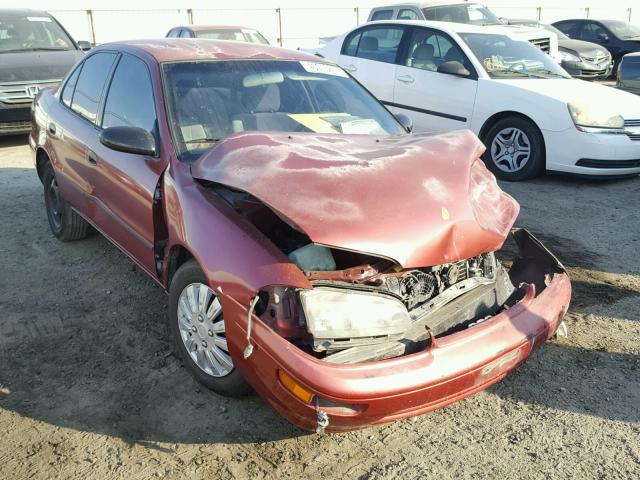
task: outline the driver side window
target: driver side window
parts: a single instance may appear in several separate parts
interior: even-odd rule
[[[598,24],[589,22],[584,24],[582,28],[581,35],[582,40],[596,43],[601,41],[600,35],[607,34],[606,30],[599,25]]]
[[[433,71],[437,71],[438,67],[446,62],[453,61],[458,61],[468,69],[470,65],[465,55],[457,45],[453,43],[450,39],[434,30],[420,28],[413,31],[411,39],[408,46],[408,53],[405,62],[406,66],[423,70]]]

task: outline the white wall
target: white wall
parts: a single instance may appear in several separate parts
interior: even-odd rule
[[[281,24],[284,47],[316,46],[318,37],[336,35],[366,20],[371,6],[386,4],[383,0],[176,0],[172,1],[144,0],[26,0],[22,4],[0,0],[0,8],[33,8],[49,10],[59,19],[77,40],[91,40],[87,10],[92,8],[95,36],[98,43],[128,39],[162,37],[172,26],[188,23],[187,9],[193,9],[194,23],[240,24],[257,28],[273,43],[277,43]],[[636,0],[530,0],[483,0],[500,16],[519,18],[537,18],[539,6],[541,19],[548,22],[571,17],[584,17],[588,15],[592,18],[608,18],[628,20],[630,7],[632,22],[640,25],[640,2]],[[397,3],[401,0],[389,0],[389,3]],[[276,12],[277,7],[281,9],[280,14]]]

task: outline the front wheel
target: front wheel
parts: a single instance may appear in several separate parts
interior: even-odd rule
[[[195,261],[191,260],[179,267],[172,280],[169,293],[169,329],[180,356],[194,377],[206,387],[222,395],[229,396],[245,395],[250,389],[234,365],[228,349],[225,324],[222,308],[216,293],[211,289],[205,276]]]
[[[545,151],[544,140],[540,131],[531,121],[520,117],[513,116],[501,119],[491,126],[484,137],[484,141],[487,148],[482,158],[489,169],[500,179],[510,181],[518,181],[533,178],[544,171],[545,163]]]

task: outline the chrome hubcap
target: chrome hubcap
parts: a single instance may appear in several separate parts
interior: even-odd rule
[[[224,322],[221,305],[213,290],[203,283],[193,283],[185,287],[181,293],[178,303],[178,310],[177,315],[181,338],[191,358],[200,369],[209,375],[216,377],[223,377],[229,374],[233,369],[233,364],[228,351]]]
[[[526,165],[530,158],[531,152],[530,140],[522,130],[515,128],[507,128],[502,130],[495,136],[491,145],[491,158],[495,165],[501,170],[507,172],[515,172],[520,170]]]
[[[58,227],[61,225],[62,213],[62,207],[60,198],[59,189],[56,179],[52,178],[47,190],[47,194],[49,202],[49,206],[52,219],[55,226]]]

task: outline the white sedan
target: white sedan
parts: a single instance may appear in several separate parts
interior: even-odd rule
[[[520,180],[533,177],[545,170],[582,175],[623,176],[640,174],[640,97],[608,87],[573,79],[549,57],[508,28],[424,21],[387,21],[366,23],[313,52],[334,61],[354,76],[395,113],[404,113],[412,118],[415,132],[439,132],[467,128],[475,132],[488,147],[483,160],[498,177],[508,180]]]

